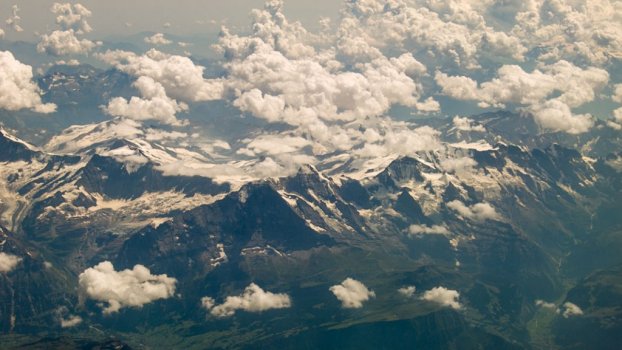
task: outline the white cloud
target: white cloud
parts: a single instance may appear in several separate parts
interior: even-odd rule
[[[141,265],[137,265],[131,270],[115,271],[114,266],[109,261],[105,261],[91,268],[87,269],[79,275],[79,285],[82,293],[89,298],[104,303],[108,305],[101,305],[104,314],[110,314],[118,311],[124,307],[136,307],[140,308],[144,305],[160,299],[168,299],[174,295],[177,280],[166,275],[152,275],[149,269]]]
[[[424,292],[421,298],[427,301],[433,302],[442,306],[447,307],[458,310],[462,308],[462,306],[459,302],[460,293],[456,291],[448,289],[444,287],[436,287]]]
[[[416,53],[437,64],[451,65],[471,69],[479,67],[479,58],[484,55],[504,57],[522,61],[528,49],[515,37],[506,33],[497,31],[487,23],[484,17],[489,7],[487,2],[457,1],[443,3],[439,1],[376,0],[348,2],[344,12],[345,18],[340,25],[340,38],[342,42],[347,42],[350,47],[354,45],[361,47],[361,43],[371,45],[385,51],[400,49]]]
[[[56,105],[49,103],[43,103],[41,100],[41,91],[33,80],[32,67],[24,64],[15,59],[12,53],[7,51],[0,51],[0,108],[12,111],[23,109],[30,109],[39,113],[53,113],[56,109]]]
[[[135,120],[155,120],[169,124],[178,124],[179,122],[176,117],[176,113],[187,111],[189,107],[184,103],[180,103],[168,97],[163,86],[151,78],[146,76],[142,76],[132,85],[139,90],[143,98],[133,96],[129,101],[122,97],[118,97],[111,99],[105,109],[106,113],[114,116],[125,117]]]
[[[103,61],[114,66],[120,70],[136,77],[147,76],[160,84],[165,88],[167,96],[184,101],[193,102],[215,100],[223,97],[223,84],[219,79],[211,80],[203,78],[204,67],[196,65],[187,57],[171,55],[152,49],[141,56],[125,51],[107,51],[106,53],[96,55]]]
[[[64,318],[64,317],[60,319],[61,327],[64,328],[71,328],[76,326],[83,322],[83,319],[79,316],[74,315],[70,315],[68,318]]]
[[[462,174],[472,173],[476,165],[477,167],[477,162],[473,159],[469,157],[461,157],[457,158],[450,158],[442,159],[440,163],[441,168],[445,171],[449,173],[454,173],[459,175]]]
[[[409,228],[409,233],[412,235],[426,235],[430,234],[437,235],[449,235],[450,233],[447,227],[443,225],[434,225],[430,226],[424,225],[411,225]]]
[[[447,203],[447,207],[457,212],[461,217],[473,220],[479,222],[483,222],[487,220],[500,220],[501,216],[496,212],[495,208],[488,203],[477,203],[471,206],[467,206],[460,201],[456,200]]]
[[[77,38],[73,29],[67,30],[56,30],[49,34],[45,34],[41,36],[41,40],[37,46],[37,51],[41,53],[46,53],[55,56],[81,54],[86,54],[99,45],[99,44],[86,39],[81,39]]]
[[[487,131],[483,125],[475,125],[473,120],[466,117],[455,116],[453,120],[453,124],[456,129],[460,131],[466,131],[483,132]]]
[[[149,37],[144,38],[145,43],[151,44],[154,45],[168,45],[172,43],[172,41],[168,39],[166,39],[163,33],[157,33]]]
[[[251,283],[240,296],[228,296],[223,304],[214,306],[214,300],[208,297],[202,298],[202,306],[210,311],[213,316],[220,317],[229,317],[235,314],[236,311],[241,310],[249,312],[261,312],[273,309],[282,309],[291,307],[291,302],[290,297],[286,294],[277,294],[265,291],[256,284]]]
[[[590,115],[574,115],[571,110],[594,100],[598,92],[607,85],[609,78],[608,72],[599,68],[591,67],[583,69],[563,60],[550,65],[544,65],[530,73],[525,72],[521,67],[514,65],[504,65],[497,71],[497,77],[489,81],[479,84],[474,80],[465,76],[449,76],[440,72],[436,73],[435,80],[442,90],[443,94],[459,100],[478,101],[481,107],[504,107],[508,104],[523,106],[525,110],[534,114],[534,118],[542,128],[576,134],[586,132],[593,124]]]
[[[414,286],[406,286],[408,287],[403,287],[398,289],[398,293],[408,298],[413,297],[416,291],[416,287]]]
[[[21,22],[21,17],[18,15],[19,9],[18,5],[13,5],[12,8],[12,13],[10,17],[5,21],[7,25],[15,31],[17,32],[21,32],[24,30],[23,29],[20,24]]]
[[[215,306],[215,301],[213,298],[209,297],[206,296],[206,297],[201,298],[201,306],[205,309],[209,311],[210,310]]]
[[[546,309],[553,310],[557,310],[557,305],[554,303],[547,302],[539,299],[535,301],[535,305]]]
[[[575,316],[580,316],[584,314],[581,308],[575,304],[570,302],[567,302],[562,305],[563,312],[562,313],[563,318],[567,318]]]
[[[539,47],[544,48],[537,59],[544,61],[556,60],[565,58],[581,62],[588,62],[592,64],[604,64],[613,59],[620,59],[622,51],[622,5],[619,1],[601,0],[579,0],[573,1],[563,0],[555,1],[533,0],[520,3],[513,13],[514,26],[510,33],[530,47]]]
[[[0,252],[0,273],[7,273],[13,270],[22,260],[20,257],[2,252]]]
[[[566,104],[558,100],[551,100],[539,105],[533,106],[531,111],[535,119],[542,128],[555,131],[563,131],[572,134],[579,134],[587,132],[594,124],[594,118],[589,114],[573,114],[569,106]]]
[[[375,292],[370,290],[362,283],[351,278],[346,278],[341,284],[332,286],[329,289],[342,304],[342,308],[362,308],[363,303],[376,296]]]
[[[54,3],[50,11],[56,15],[56,23],[64,30],[75,30],[78,35],[92,31],[92,29],[88,23],[87,18],[92,16],[91,11],[79,3],[74,4],[68,3]]]

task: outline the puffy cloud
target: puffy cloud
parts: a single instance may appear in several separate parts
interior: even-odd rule
[[[144,38],[145,43],[151,44],[154,45],[168,45],[172,43],[172,41],[168,39],[166,39],[163,33],[157,33],[149,37]]]
[[[71,328],[76,326],[83,322],[83,320],[80,316],[72,315],[71,315],[67,318],[62,318],[60,319],[61,327],[64,328]]]
[[[458,175],[472,172],[474,167],[477,166],[477,162],[473,159],[469,157],[461,157],[459,158],[449,158],[441,160],[440,165],[446,172],[460,174]]]
[[[139,90],[143,98],[136,97],[132,97],[129,101],[122,97],[118,97],[111,99],[105,109],[106,113],[114,116],[125,117],[136,120],[155,120],[169,124],[178,124],[179,122],[176,118],[176,113],[187,111],[189,107],[184,103],[180,103],[168,97],[164,88],[161,84],[149,77],[142,76],[132,85]]]
[[[416,53],[437,64],[449,64],[470,69],[479,67],[478,59],[483,55],[501,56],[523,61],[527,49],[517,37],[496,30],[486,22],[484,15],[489,7],[487,2],[478,3],[470,1],[454,1],[445,3],[436,1],[380,0],[346,2],[345,18],[340,25],[340,41],[351,51],[353,46],[363,47],[362,43],[388,51],[396,48]]]
[[[30,109],[39,113],[53,113],[56,109],[56,105],[51,103],[43,103],[41,100],[41,92],[37,85],[33,81],[33,76],[32,67],[24,64],[15,59],[12,53],[7,51],[0,51],[0,108],[12,111],[23,109]]]
[[[332,286],[329,289],[342,304],[342,308],[362,308],[363,303],[376,296],[375,292],[370,290],[362,283],[351,278],[346,278],[341,284]]]
[[[73,29],[67,30],[56,30],[49,34],[45,34],[41,36],[41,40],[37,46],[37,51],[41,53],[45,53],[56,56],[78,54],[86,54],[99,45],[99,44],[86,39],[81,39],[77,38]]]
[[[424,225],[411,225],[409,228],[409,233],[412,235],[426,235],[430,234],[439,235],[449,235],[450,233],[447,227],[443,225],[434,225],[430,226]]]
[[[68,3],[54,3],[50,11],[56,15],[56,23],[64,30],[75,30],[78,35],[92,31],[92,29],[88,23],[87,18],[92,16],[92,12],[79,3],[74,4]]]
[[[286,294],[277,294],[265,291],[256,284],[251,283],[240,296],[228,296],[223,304],[214,306],[214,300],[208,297],[204,297],[201,301],[204,308],[208,309],[213,316],[220,317],[229,317],[234,315],[236,311],[241,310],[249,312],[261,312],[273,309],[282,309],[291,307],[291,302],[290,297]]]
[[[209,297],[206,296],[206,297],[201,298],[201,306],[205,309],[209,311],[210,310],[215,306],[215,301],[213,298]]]
[[[454,116],[453,121],[452,121],[455,128],[460,131],[466,131],[483,132],[487,131],[483,125],[475,125],[473,120],[467,117]]]
[[[581,308],[575,304],[570,302],[567,302],[562,305],[563,313],[562,311],[562,316],[565,318],[569,318],[575,316],[580,316],[584,314]]]
[[[423,88],[409,74],[421,74],[424,69],[409,53],[396,58],[381,58],[358,66],[356,71],[339,72],[335,73],[317,61],[310,58],[292,60],[263,42],[254,42],[254,49],[249,56],[226,63],[229,74],[226,85],[227,89],[235,93],[236,97],[234,104],[243,111],[251,112],[254,116],[273,122],[283,122],[296,126],[309,123],[316,119],[327,121],[350,121],[372,116],[380,116],[394,104],[416,108]]]
[[[124,51],[108,51],[97,56],[103,61],[114,66],[120,70],[136,77],[146,76],[161,84],[165,89],[167,95],[178,100],[193,102],[219,99],[223,97],[223,85],[220,79],[211,80],[203,78],[204,67],[196,65],[189,58],[176,55],[171,55],[152,49],[142,55]]]
[[[177,280],[166,275],[152,275],[149,269],[141,265],[136,265],[132,270],[128,269],[121,271],[115,271],[114,266],[109,261],[105,261],[91,268],[87,269],[79,275],[79,285],[82,293],[89,298],[104,303],[108,305],[101,305],[104,314],[109,314],[117,312],[124,307],[141,307],[156,300],[171,298],[174,294]]]
[[[569,106],[566,104],[558,100],[551,100],[539,105],[533,107],[532,113],[535,119],[542,128],[555,131],[563,131],[572,134],[579,134],[587,132],[594,124],[594,118],[589,114],[573,114]]]
[[[442,286],[440,287],[436,287],[424,292],[421,298],[424,300],[436,303],[444,307],[447,307],[458,310],[462,308],[462,306],[459,302],[460,293],[456,291],[448,289]]]
[[[41,53],[46,53],[54,56],[80,54],[87,54],[96,47],[103,44],[100,42],[94,42],[90,40],[76,37],[92,30],[86,19],[93,14],[87,8],[80,4],[62,3],[54,3],[51,9],[52,13],[57,14],[56,21],[61,30],[56,30],[48,34],[41,35],[41,40],[37,46],[37,51]]]
[[[416,287],[414,286],[406,286],[408,287],[403,287],[398,289],[398,293],[408,298],[413,297],[416,291]]]
[[[6,20],[6,24],[15,31],[17,32],[21,32],[24,30],[23,29],[20,24],[21,22],[21,17],[18,15],[19,9],[18,5],[13,5],[12,8],[12,13],[10,17]]]
[[[539,299],[535,301],[535,305],[543,308],[553,310],[557,310],[557,305],[554,303],[547,302]]]
[[[0,252],[0,273],[7,273],[13,270],[22,260],[20,257],[2,252]]]
[[[567,59],[594,64],[603,64],[612,59],[620,59],[622,54],[622,5],[619,1],[601,0],[579,0],[575,1],[561,0],[556,1],[540,0],[532,0],[518,3],[513,14],[514,26],[510,33],[530,47],[542,47],[541,53],[537,56],[539,60],[550,60]]]
[[[592,125],[591,117],[586,115],[573,115],[570,109],[579,107],[594,100],[598,92],[607,85],[609,78],[608,72],[599,68],[592,67],[583,69],[563,60],[550,65],[544,65],[530,73],[525,72],[521,67],[514,65],[504,65],[497,71],[497,77],[489,81],[479,84],[474,80],[465,76],[449,76],[440,72],[436,73],[435,80],[442,90],[443,94],[459,100],[478,101],[481,107],[504,107],[508,104],[523,106],[525,110],[534,114],[534,118],[543,128],[571,133],[581,133],[587,131]]]
[[[457,200],[447,203],[447,207],[457,212],[461,217],[473,220],[479,222],[483,222],[487,220],[500,220],[501,216],[496,212],[495,208],[488,203],[477,203],[471,206],[467,206],[463,203]]]

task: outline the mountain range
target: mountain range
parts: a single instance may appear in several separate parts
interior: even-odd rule
[[[126,122],[121,119],[67,129],[38,148],[4,130],[0,131],[0,252],[20,258],[15,268],[0,275],[0,317],[4,344],[50,346],[61,344],[120,344],[133,348],[177,347],[190,348],[338,348],[358,346],[366,348],[581,348],[588,347],[609,348],[620,341],[620,283],[622,223],[617,212],[622,200],[621,154],[604,154],[619,138],[599,137],[608,131],[596,128],[590,143],[584,138],[539,133],[529,127],[518,134],[512,124],[519,116],[501,112],[471,117],[476,130],[459,130],[451,119],[417,120],[444,130],[444,148],[391,159],[373,169],[350,169],[348,162],[304,166],[290,176],[264,179],[248,179],[171,174],[167,165],[216,159],[205,151],[118,132]],[[85,273],[108,261],[116,271],[130,271],[140,264],[152,275],[175,279],[174,292],[145,302],[120,301],[120,307],[114,311],[115,296],[95,296],[92,285],[85,285]],[[288,296],[289,306],[257,313],[241,307],[232,317],[217,317],[204,296],[224,303],[253,283],[268,291]],[[342,308],[330,290],[349,278],[361,281],[370,292],[363,308]],[[429,297],[433,291],[456,291],[456,299]],[[410,294],[398,292],[395,286],[413,287]]]

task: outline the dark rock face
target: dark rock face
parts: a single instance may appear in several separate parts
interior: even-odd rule
[[[2,150],[0,153],[0,162],[30,161],[32,158],[37,156],[37,152],[30,149],[24,144],[16,141],[10,138],[6,132],[0,128],[0,150]]]
[[[147,192],[155,192],[171,190],[182,192],[186,194],[200,193],[205,194],[214,194],[228,192],[230,186],[226,184],[220,185],[205,177],[164,176],[160,171],[156,170],[154,164],[148,163],[140,167],[134,171],[130,171],[126,166],[112,158],[94,155],[79,175],[78,186],[84,186],[86,191],[100,193],[111,198],[136,198]]]

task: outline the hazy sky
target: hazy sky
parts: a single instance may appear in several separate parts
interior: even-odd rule
[[[94,30],[88,37],[103,38],[110,35],[129,34],[145,31],[152,31],[176,34],[197,34],[218,30],[221,21],[226,20],[230,26],[246,26],[249,22],[248,15],[252,8],[262,8],[265,0],[107,0],[70,1],[82,4],[92,11],[94,15],[88,20]],[[0,22],[6,33],[6,38],[10,40],[36,40],[34,32],[47,32],[54,28],[54,16],[49,10],[54,0],[0,0]],[[300,20],[308,27],[314,27],[320,17],[336,17],[343,1],[335,0],[285,0],[285,12],[288,18]],[[19,15],[24,32],[17,33],[9,29],[3,21],[11,15],[11,8],[16,3],[20,9]],[[170,23],[170,27],[165,28],[164,23]],[[126,22],[132,25],[127,27]]]

